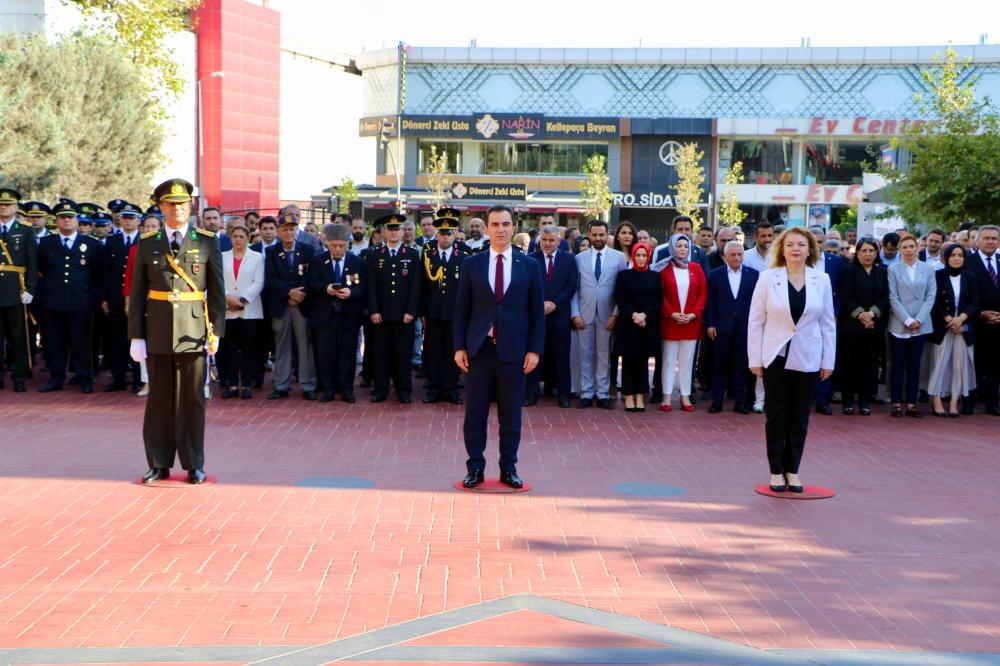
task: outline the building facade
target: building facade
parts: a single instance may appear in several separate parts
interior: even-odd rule
[[[583,218],[579,190],[583,162],[593,154],[605,155],[614,202],[612,220],[627,219],[652,229],[664,229],[673,215],[676,154],[682,144],[694,142],[704,154],[706,218],[711,219],[725,172],[735,160],[743,163],[745,182],[736,187],[737,199],[751,218],[803,223],[810,218],[827,224],[862,199],[861,174],[877,159],[906,160],[891,150],[890,139],[912,123],[926,122],[916,96],[930,92],[921,75],[947,47],[696,49],[549,49],[401,47],[365,54],[355,60],[363,76],[363,112],[358,133],[375,138],[375,185],[362,191],[367,208],[390,207],[397,201],[397,170],[402,203],[410,211],[428,208],[427,167],[431,148],[446,155],[452,185],[450,202],[473,214],[495,200],[507,200],[528,219],[543,213],[558,213],[562,223],[574,224]],[[951,47],[972,62],[962,75],[977,79],[977,94],[1000,99],[1000,46]]]

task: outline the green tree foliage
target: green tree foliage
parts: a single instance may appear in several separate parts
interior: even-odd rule
[[[436,146],[432,144],[426,167],[427,188],[430,195],[429,199],[433,210],[440,208],[445,201],[451,198],[451,191],[452,182],[448,170],[448,161],[445,151],[438,152]]]
[[[50,202],[59,196],[103,202],[120,196],[143,204],[149,196],[149,181],[159,162],[164,132],[149,114],[145,84],[141,75],[121,50],[94,37],[72,36],[50,46],[42,37],[17,37],[8,35],[0,37],[0,126],[0,180],[16,187],[26,196]]]
[[[679,181],[675,187],[675,205],[678,215],[685,215],[691,218],[695,229],[702,223],[701,208],[697,206],[701,201],[704,191],[703,187],[705,182],[704,169],[701,163],[705,153],[699,150],[695,142],[683,144],[679,152],[679,160],[676,166]]]
[[[724,181],[724,190],[719,198],[718,221],[720,226],[729,227],[739,227],[747,216],[740,208],[737,198],[736,185],[743,181],[743,165],[741,161],[736,161],[726,173]]]
[[[606,170],[605,159],[603,155],[595,154],[585,162],[583,169],[585,178],[579,181],[580,195],[581,202],[588,216],[604,220],[611,208],[612,197],[609,187],[609,178]]]
[[[149,75],[151,90],[165,89],[177,94],[183,90],[185,82],[179,75],[172,51],[165,44],[165,37],[188,28],[191,12],[201,4],[201,0],[61,0],[66,4],[77,6],[90,21],[98,33],[105,36],[124,48],[129,58]]]
[[[975,80],[964,73],[969,66],[968,60],[961,60],[951,48],[938,59],[938,66],[921,73],[932,94],[917,100],[923,103],[922,113],[930,117],[931,122],[910,125],[905,133],[893,143],[911,152],[912,158],[909,170],[903,173],[887,163],[878,167],[891,184],[891,195],[900,215],[910,224],[922,223],[930,227],[954,229],[963,221],[973,220],[980,224],[1000,224],[1000,172],[997,168],[997,157],[1000,153],[1000,118],[989,100],[975,101]]]
[[[335,213],[349,213],[349,203],[358,199],[359,191],[354,181],[349,176],[344,176],[340,184],[331,190],[331,195],[336,198],[335,203],[336,207]]]

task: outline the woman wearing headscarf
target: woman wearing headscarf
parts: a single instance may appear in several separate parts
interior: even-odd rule
[[[845,415],[853,414],[855,399],[857,399],[860,415],[871,416],[871,403],[877,392],[881,353],[885,344],[885,332],[889,311],[889,292],[888,273],[885,266],[877,262],[879,251],[878,243],[872,237],[865,237],[858,242],[854,258],[841,279],[839,294],[841,302],[840,333],[840,343],[843,350],[843,367],[846,371],[842,410]]]
[[[645,243],[637,243],[632,247],[631,268],[620,272],[615,282],[615,300],[620,314],[615,329],[613,353],[622,358],[622,392],[627,412],[645,412],[643,399],[648,390],[648,358],[659,353],[660,334],[658,320],[662,298],[660,275],[649,270],[651,247]]]
[[[672,395],[676,378],[681,396],[681,410],[688,412],[695,411],[690,399],[693,367],[697,342],[702,336],[702,318],[706,303],[707,281],[701,266],[696,262],[690,262],[690,239],[685,234],[673,234],[669,240],[669,264],[660,272],[662,296],[660,319],[660,331],[662,342],[662,383],[663,397],[659,410],[667,412],[672,410]]]
[[[941,253],[941,261],[944,267],[936,272],[936,283],[937,291],[932,312],[933,332],[929,339],[934,349],[928,386],[928,393],[932,398],[933,416],[959,418],[958,398],[966,396],[976,387],[973,348],[975,341],[974,328],[967,323],[978,311],[978,291],[976,278],[965,266],[965,251],[960,244],[950,244]],[[947,396],[951,399],[948,412],[943,409],[942,396]]]

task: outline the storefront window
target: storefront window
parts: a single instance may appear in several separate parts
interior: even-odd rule
[[[426,174],[431,155],[431,147],[434,146],[438,155],[445,154],[447,158],[447,173],[462,173],[462,142],[448,142],[440,141],[436,142],[428,141],[419,141],[418,166],[418,171]]]
[[[862,174],[865,170],[872,171],[885,142],[873,142],[854,140],[833,140],[823,141],[812,140],[804,142],[805,158],[805,184],[861,184]]]
[[[576,176],[582,174],[585,162],[597,153],[607,158],[608,148],[606,144],[532,143],[516,142],[436,142],[421,140],[419,144],[419,172],[425,174],[430,155],[430,148],[433,144],[440,153],[443,149],[448,157],[449,173],[508,175],[529,175]],[[474,158],[478,151],[479,159]]]
[[[793,141],[789,139],[776,139],[772,140],[734,140],[731,162],[742,162],[744,175],[748,184],[793,184]]]

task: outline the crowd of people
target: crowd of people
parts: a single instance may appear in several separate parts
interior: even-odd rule
[[[329,225],[303,224],[298,207],[288,206],[275,216],[248,213],[235,218],[209,207],[196,220],[197,227],[215,233],[222,251],[226,298],[226,327],[214,364],[222,399],[250,399],[273,369],[267,399],[287,399],[296,385],[306,400],[355,402],[356,387],[369,389],[371,402],[387,400],[393,387],[400,403],[412,402],[414,376],[423,382],[423,403],[461,402],[462,379],[453,358],[451,320],[464,258],[489,248],[482,219],[474,218],[463,228],[457,209],[421,214],[416,222],[398,214],[383,216],[372,227],[346,214],[332,216]],[[514,235],[513,248],[536,260],[545,293],[545,349],[538,367],[527,377],[524,402],[529,407],[551,395],[560,407],[613,409],[620,398],[627,412],[645,411],[649,399],[662,411],[694,411],[698,401],[707,401],[710,414],[722,411],[728,397],[736,413],[765,412],[766,372],[754,372],[748,346],[753,301],[761,296],[760,274],[784,263],[771,243],[788,229],[766,222],[752,225],[746,238],[742,228],[695,226],[689,217],[675,217],[663,242],[631,223],[590,221],[583,229],[558,227],[552,216],[542,216],[537,227]],[[891,416],[922,417],[921,402],[931,401],[930,414],[955,418],[983,402],[988,413],[999,415],[997,383],[1000,366],[1000,292],[996,252],[1000,236],[994,226],[963,225],[951,234],[933,228],[919,237],[901,230],[878,239],[814,227],[807,228],[817,252],[810,266],[829,276],[836,331],[837,363],[808,396],[812,410],[829,415],[837,402],[844,414],[870,415],[884,383]],[[116,200],[103,207],[64,199],[52,207],[40,202],[21,202],[17,191],[0,190],[0,306],[6,365],[16,391],[23,391],[35,361],[42,359],[47,379],[38,390],[57,391],[69,383],[90,394],[101,369],[111,373],[104,390],[144,393],[148,370],[130,358],[127,327],[130,263],[138,238],[162,229],[160,211]]]

